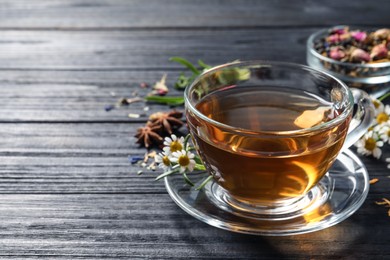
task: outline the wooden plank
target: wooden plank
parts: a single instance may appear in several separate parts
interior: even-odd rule
[[[105,70],[109,71],[118,70],[151,70],[156,69],[183,68],[178,63],[169,63],[168,59],[173,56],[181,56],[195,62],[199,59],[214,65],[233,61],[238,59],[245,60],[263,59],[268,60],[281,60],[304,63],[306,58],[306,40],[310,34],[320,28],[316,27],[311,29],[283,28],[276,30],[264,28],[239,30],[172,30],[108,31],[28,31],[21,30],[0,31],[0,57],[1,61],[0,70],[78,70]]]
[[[390,8],[390,4],[387,0],[367,1],[340,1],[334,0],[328,1],[310,0],[288,1],[275,1],[269,0],[260,2],[252,0],[238,1],[230,0],[226,1],[214,0],[205,2],[200,0],[192,1],[170,0],[163,1],[155,0],[148,1],[136,0],[117,0],[111,1],[99,0],[95,1],[81,0],[62,1],[58,0],[19,0],[17,1],[2,1],[0,12],[0,28],[4,29],[11,28],[31,29],[38,28],[74,29],[107,28],[135,28],[166,27],[170,28],[201,27],[233,27],[268,26],[272,27],[283,26],[298,26],[348,24],[363,24],[367,25],[380,24],[390,24],[385,15],[377,15]]]
[[[60,83],[21,83],[17,84],[11,83],[2,83],[0,90],[0,101],[2,109],[0,116],[1,122],[97,122],[145,122],[151,114],[160,111],[172,111],[172,107],[142,101],[145,96],[151,91],[151,88],[143,89],[138,85],[144,81],[133,82],[130,78],[127,84],[122,83],[118,84],[111,82],[112,86],[108,86],[103,84],[88,83],[84,84]],[[129,105],[121,106],[110,111],[106,111],[105,107],[111,105],[115,106],[122,97],[131,98],[140,98],[142,102],[136,102]],[[183,95],[182,91],[174,91],[173,82],[177,77],[172,76],[168,79],[171,90],[170,95]],[[155,81],[148,81],[153,83],[161,78],[162,73],[154,73]],[[128,118],[129,113],[139,115],[140,117]],[[183,111],[183,107],[179,107],[175,109]],[[55,81],[55,78],[49,79]],[[107,72],[106,75],[112,74]]]
[[[132,165],[127,157],[136,155],[143,157],[147,151],[135,143],[133,136],[137,127],[142,125],[116,124],[1,124],[0,129],[0,165],[0,193],[126,193],[159,193],[166,192],[162,182],[157,182],[153,179],[161,174],[161,170],[154,172],[140,166]],[[136,173],[141,170],[145,173],[140,176]],[[149,165],[153,160],[148,161]]]
[[[387,217],[375,211],[366,211],[363,216],[359,211],[347,220],[333,227],[314,233],[296,236],[278,237],[263,237],[238,234],[213,228],[193,218],[177,207],[167,195],[146,194],[120,195],[105,194],[101,195],[53,195],[2,195],[0,210],[2,218],[0,225],[0,257],[28,257],[49,255],[62,258],[92,258],[96,259],[105,257],[120,258],[135,258],[139,257],[164,259],[165,258],[206,258],[233,259],[254,258],[271,259],[272,257],[281,258],[307,259],[307,254],[316,259],[327,259],[348,253],[348,257],[357,258],[365,257],[369,258],[388,257],[387,245],[390,241],[387,235],[390,230]],[[376,225],[365,225],[374,216]],[[333,245],[324,247],[324,243],[329,243]]]
[[[0,193],[59,193],[63,194],[70,193],[166,193],[163,183],[154,181],[155,177],[163,172],[158,169],[154,172],[130,163],[127,156],[143,156],[147,150],[136,145],[133,136],[137,127],[143,124],[128,124],[124,123],[104,124],[32,124],[11,123],[7,124],[0,124]],[[371,177],[381,179],[376,184],[372,185],[370,193],[379,200],[384,196],[388,196],[388,187],[390,180],[384,159],[390,156],[390,151],[386,152],[380,161],[370,158],[361,158],[370,170]],[[145,172],[141,176],[137,175],[138,170]]]

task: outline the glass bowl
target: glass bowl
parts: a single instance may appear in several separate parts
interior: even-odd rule
[[[343,81],[350,87],[359,88],[364,90],[368,93],[375,97],[379,97],[390,90],[390,62],[364,63],[366,64],[339,61],[322,55],[315,49],[315,44],[321,39],[327,36],[330,30],[340,29],[348,27],[352,30],[374,31],[377,29],[363,28],[355,28],[348,26],[337,26],[329,28],[323,29],[314,33],[308,38],[307,45],[307,62],[309,66],[329,73]]]

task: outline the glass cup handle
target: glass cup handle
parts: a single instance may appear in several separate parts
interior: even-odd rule
[[[359,89],[353,88],[349,88],[354,98],[355,109],[354,114],[349,127],[347,136],[344,144],[342,149],[347,149],[359,140],[365,133],[371,125],[372,122],[375,117],[375,109],[370,97],[367,93]]]

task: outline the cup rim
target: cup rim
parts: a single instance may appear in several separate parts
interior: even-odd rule
[[[184,92],[185,107],[204,121],[223,129],[235,132],[240,132],[241,134],[254,135],[281,135],[285,136],[296,135],[301,135],[311,133],[320,130],[330,128],[338,124],[347,118],[352,111],[354,103],[353,95],[347,85],[343,82],[329,73],[296,63],[276,61],[254,60],[248,61],[236,61],[219,65],[211,68],[203,72],[195,78],[191,84],[187,86]],[[280,131],[257,131],[249,129],[232,126],[217,121],[208,117],[199,111],[191,102],[189,97],[190,91],[193,87],[197,85],[204,76],[209,75],[221,69],[239,66],[250,66],[259,65],[265,65],[285,67],[287,68],[302,69],[311,72],[317,73],[332,79],[344,89],[346,90],[348,102],[348,107],[338,116],[325,123],[308,128],[294,130]]]
[[[347,66],[357,68],[381,68],[390,67],[390,62],[382,62],[374,63],[366,64],[368,63],[363,64],[348,62],[344,62],[335,60],[328,57],[326,57],[317,52],[314,48],[314,40],[319,36],[323,34],[326,34],[330,29],[334,29],[347,27],[351,27],[352,26],[342,25],[339,25],[335,26],[319,30],[310,35],[307,41],[307,48],[312,55],[318,59],[327,62],[337,65],[343,66]]]

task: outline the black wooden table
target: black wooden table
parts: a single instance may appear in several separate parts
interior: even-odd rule
[[[380,179],[370,190],[367,200],[354,215],[336,226],[310,234],[282,237],[263,237],[233,233],[208,226],[185,213],[169,197],[162,182],[155,182],[154,178],[159,173],[130,165],[128,155],[144,155],[146,149],[137,147],[133,136],[137,128],[145,124],[148,114],[169,108],[162,105],[149,105],[150,111],[143,111],[145,104],[141,102],[108,112],[103,109],[105,105],[115,103],[120,96],[131,96],[134,91],[143,96],[149,90],[140,88],[142,82],[153,84],[167,72],[169,86],[183,70],[179,64],[167,61],[171,56],[182,56],[195,63],[199,58],[213,65],[235,60],[262,59],[305,63],[305,43],[308,36],[318,29],[339,24],[362,26],[390,27],[390,2],[385,0],[377,1],[270,1],[228,1],[134,0],[130,1],[80,0],[19,0],[0,2],[0,194],[0,258],[16,258],[23,259],[41,257],[71,259],[123,258],[128,259],[199,258],[310,259],[390,259],[390,218],[385,207],[377,206],[374,202],[390,196],[390,175],[385,160],[386,154],[379,160],[362,157],[371,177]],[[128,113],[145,113],[141,118],[128,118]],[[144,175],[137,176],[138,170],[144,170]]]

